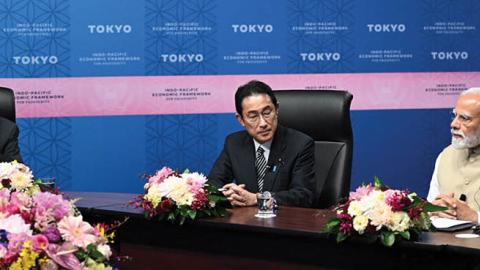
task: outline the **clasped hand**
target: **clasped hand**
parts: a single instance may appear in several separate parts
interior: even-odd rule
[[[252,206],[257,204],[257,194],[253,193],[250,192],[245,189],[245,185],[243,184],[238,185],[234,183],[230,183],[228,184],[227,184],[222,187],[223,191],[223,193],[227,198],[233,206]]]
[[[432,216],[435,216],[452,219],[467,220],[476,223],[478,222],[478,216],[477,212],[469,207],[466,203],[455,198],[453,193],[449,194],[442,194],[436,197],[432,204],[440,206],[448,207],[448,210],[436,212],[431,212]]]

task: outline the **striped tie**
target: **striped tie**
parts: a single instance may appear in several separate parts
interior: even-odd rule
[[[265,158],[264,155],[264,150],[261,146],[257,149],[256,153],[256,157],[255,166],[257,175],[258,187],[259,192],[262,192],[263,190],[264,178],[267,167],[267,163]]]

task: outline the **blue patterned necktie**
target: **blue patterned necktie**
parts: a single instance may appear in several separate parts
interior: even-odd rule
[[[263,190],[264,179],[267,167],[267,163],[265,158],[264,155],[264,151],[265,151],[261,146],[257,148],[256,155],[255,165],[257,177],[258,184],[258,188],[259,192],[262,192]]]

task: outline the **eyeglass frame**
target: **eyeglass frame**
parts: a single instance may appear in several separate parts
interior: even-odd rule
[[[261,117],[265,120],[263,121],[269,122],[274,119],[275,115],[276,117],[277,107],[273,105],[273,109],[270,105],[264,108],[263,108],[261,112],[255,111],[251,111],[246,114],[243,117],[247,123],[254,125],[258,125],[260,122],[260,117]],[[252,117],[247,114],[252,114],[250,113],[255,113]],[[269,109],[269,112],[265,112],[268,111]]]

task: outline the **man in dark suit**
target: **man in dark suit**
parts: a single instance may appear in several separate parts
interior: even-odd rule
[[[0,117],[0,162],[9,162],[15,160],[19,162],[23,162],[21,157],[20,152],[18,145],[18,141],[19,129],[15,123],[5,118]]]
[[[279,106],[271,88],[263,82],[253,81],[239,87],[235,95],[236,117],[245,130],[231,134],[225,140],[224,148],[214,165],[208,177],[209,183],[218,187],[222,187],[223,191],[233,206],[250,206],[257,204],[257,192],[268,191],[274,193],[274,197],[278,204],[294,206],[311,207],[313,202],[314,180],[314,142],[310,137],[298,131],[278,125],[278,112]]]

